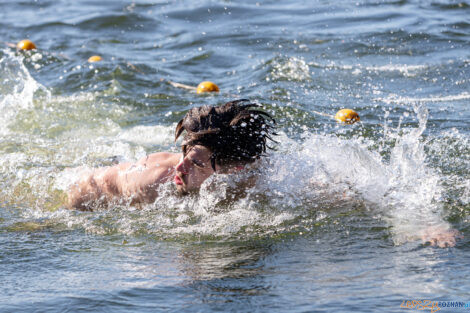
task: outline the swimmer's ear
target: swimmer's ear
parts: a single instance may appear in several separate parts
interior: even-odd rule
[[[184,130],[183,125],[182,127],[183,123],[183,119],[179,121],[176,127],[175,132],[175,142]]]

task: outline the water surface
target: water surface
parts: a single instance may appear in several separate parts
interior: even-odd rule
[[[97,311],[130,312],[181,311],[200,312],[223,311],[264,312],[401,312],[413,310],[400,308],[402,300],[469,301],[470,136],[470,65],[470,4],[466,1],[257,1],[36,1],[4,1],[0,3],[0,169],[0,279],[2,286],[0,311]],[[278,144],[259,165],[257,185],[230,202],[231,186],[251,173],[230,177],[218,174],[207,181],[196,196],[179,197],[171,184],[162,186],[156,203],[140,208],[124,205],[88,213],[65,210],[63,193],[83,170],[123,161],[134,161],[153,151],[180,151],[173,141],[174,126],[190,108],[204,104],[221,104],[239,97],[255,101],[278,120]],[[421,243],[420,234],[429,225],[455,228],[465,236],[455,247],[440,249]],[[193,85],[207,79],[219,84],[220,94],[200,95],[168,85],[167,80]],[[359,112],[362,122],[348,127],[314,111],[332,114],[346,106]],[[37,51],[19,52],[7,45],[29,37],[38,47]],[[86,61],[91,55],[102,55],[103,61],[91,64]]]

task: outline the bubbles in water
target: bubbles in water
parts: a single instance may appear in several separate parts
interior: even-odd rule
[[[308,64],[304,60],[294,57],[290,57],[286,59],[274,59],[272,62],[272,67],[271,78],[274,80],[278,80],[299,81],[310,80],[310,72]]]

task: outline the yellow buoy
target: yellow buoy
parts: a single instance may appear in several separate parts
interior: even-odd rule
[[[88,60],[88,62],[92,63],[94,62],[98,62],[102,60],[102,57],[97,55],[93,55],[95,56],[91,56]]]
[[[197,86],[196,93],[213,92],[217,92],[219,91],[219,87],[215,84],[209,81],[203,81]]]
[[[36,49],[36,45],[31,41],[27,39],[23,40],[21,40],[21,41],[17,43],[17,48],[20,50],[29,50]]]
[[[341,109],[336,113],[335,117],[334,117],[336,121],[348,124],[353,124],[361,120],[358,114],[358,113],[351,109]]]

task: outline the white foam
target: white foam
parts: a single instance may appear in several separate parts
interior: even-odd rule
[[[369,71],[380,72],[398,72],[404,76],[407,77],[414,77],[421,72],[429,68],[429,67],[430,66],[421,64],[417,65],[399,64],[387,64],[389,65],[377,66],[366,66],[365,69]]]
[[[309,65],[302,59],[294,57],[290,57],[282,60],[275,59],[272,64],[271,79],[276,80],[281,79],[285,79],[291,81],[302,81],[310,79],[310,72]]]
[[[470,202],[470,180],[466,180],[468,181],[463,182],[461,186],[462,186],[464,191],[462,196],[460,199],[464,205],[468,205]]]
[[[355,64],[354,65],[344,64],[338,64],[332,61],[327,64],[323,64],[316,62],[309,62],[308,64],[315,67],[319,68],[334,69],[348,71],[352,71],[352,75],[357,75],[365,71],[374,72],[397,72],[406,77],[414,77],[421,72],[429,68],[429,65],[423,64],[410,65],[408,64],[390,64],[379,66]]]
[[[0,80],[3,82],[0,85],[0,109],[3,113],[0,117],[0,133],[4,133],[7,132],[7,127],[14,119],[19,109],[25,109],[33,107],[34,103],[33,100],[38,91],[40,91],[48,97],[50,97],[50,92],[33,78],[23,63],[23,57],[14,55],[10,50],[3,50],[5,56],[0,59]]]
[[[422,102],[449,102],[462,100],[466,100],[470,99],[470,92],[463,92],[456,95],[444,95],[446,96],[438,95],[418,98],[412,97],[405,97],[394,94],[390,94],[388,97],[382,98],[377,98],[373,100],[383,102],[389,104],[410,104]]]
[[[129,129],[126,129],[120,132],[117,137],[122,140],[145,146],[164,145],[169,145],[173,144],[174,140],[174,131],[176,124],[168,126],[155,125],[149,126],[136,126]]]

